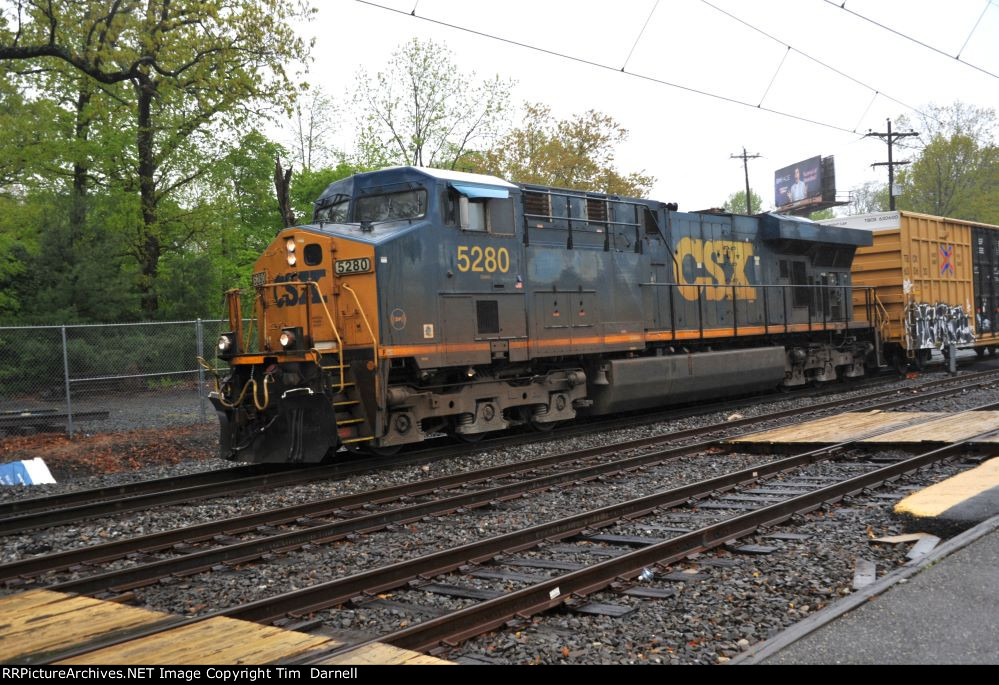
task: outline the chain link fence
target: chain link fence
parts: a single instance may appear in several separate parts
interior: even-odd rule
[[[228,327],[227,321],[199,320],[191,321],[88,325],[0,327],[0,435],[64,429],[70,437],[77,433],[115,432],[142,428],[164,428],[216,421],[207,393],[215,388],[211,376],[196,362],[199,356],[213,361],[217,337]]]

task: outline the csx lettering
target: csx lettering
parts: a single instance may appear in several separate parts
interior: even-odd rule
[[[504,246],[497,249],[493,247],[482,248],[477,246],[457,246],[457,267],[460,272],[496,273],[495,272],[507,273],[510,268],[510,253]]]
[[[306,288],[302,286],[286,285],[284,289],[284,293],[279,295],[279,288],[274,288],[274,302],[277,307],[294,306],[305,302],[305,292]],[[310,271],[292,272],[279,275],[274,278],[274,283],[284,283],[293,282],[304,283],[310,281],[317,282],[326,275],[326,269],[319,269]],[[326,299],[321,295],[317,287],[309,286],[308,289],[312,294],[311,304],[319,304]]]
[[[732,298],[732,286],[741,286],[735,288],[735,295],[737,299],[753,302],[757,296],[756,288],[747,286],[745,271],[746,266],[753,254],[753,243],[720,240],[708,241],[684,236],[677,244],[677,251],[681,284],[678,289],[682,297],[695,302],[704,285],[702,298],[708,301],[717,301]]]

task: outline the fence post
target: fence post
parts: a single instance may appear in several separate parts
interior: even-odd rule
[[[199,361],[198,366],[198,389],[200,408],[201,422],[206,423],[205,388],[205,369]],[[202,321],[199,317],[196,321],[196,334],[198,358],[204,358],[203,340],[203,326]]]
[[[64,366],[64,374],[65,392],[67,408],[67,422],[68,434],[71,439],[74,435],[70,381],[68,358],[68,352],[66,328],[64,324],[61,328],[62,346]]]

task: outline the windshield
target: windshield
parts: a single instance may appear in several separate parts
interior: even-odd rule
[[[350,198],[344,195],[337,195],[328,202],[315,211],[314,221],[318,223],[346,223],[348,220],[348,214]]]
[[[355,221],[365,221],[378,222],[420,218],[426,214],[427,194],[425,190],[420,189],[358,198],[355,203]]]

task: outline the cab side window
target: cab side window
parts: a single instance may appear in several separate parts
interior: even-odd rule
[[[463,218],[461,208],[463,196],[450,189],[442,195],[442,218],[445,225],[458,226],[467,231],[486,232],[502,235],[514,235],[515,229],[514,204],[512,198],[466,198],[467,213]]]
[[[468,204],[467,225],[465,229],[471,231],[487,231],[486,201],[475,199],[469,199]]]

